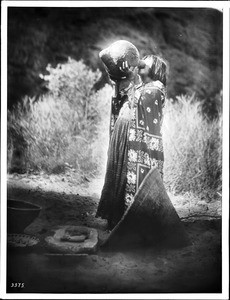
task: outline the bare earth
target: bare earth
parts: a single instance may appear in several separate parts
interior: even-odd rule
[[[7,258],[7,292],[12,293],[221,293],[221,199],[219,195],[211,201],[207,201],[193,198],[189,195],[169,196],[183,222],[192,244],[186,247],[178,249],[160,249],[156,247],[135,249],[128,251],[104,251],[100,247],[96,253],[88,255],[57,255],[49,253],[45,243],[40,251],[9,251]],[[98,229],[100,242],[107,237],[106,221],[94,218],[103,184],[103,178],[95,179],[90,181],[85,178],[84,184],[77,184],[74,173],[63,175],[24,175],[14,174],[8,175],[8,198],[27,201],[41,206],[42,210],[39,216],[31,225],[26,228],[25,233],[37,236],[43,243],[45,237],[50,234],[54,228],[60,225],[83,225]],[[23,282],[25,287],[21,288],[10,287],[15,282]]]

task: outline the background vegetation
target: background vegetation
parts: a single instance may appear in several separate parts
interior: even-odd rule
[[[150,53],[162,55],[169,63],[168,96],[163,127],[165,156],[164,178],[167,188],[174,193],[191,192],[211,197],[221,190],[222,102],[222,13],[213,9],[126,8],[59,8],[9,8],[8,28],[8,172],[34,172],[61,173],[71,169],[79,180],[104,174],[108,144],[110,103],[112,90],[98,56],[99,51],[115,40],[127,39],[136,45],[142,56]]]
[[[55,69],[50,66],[46,67],[50,74],[45,76],[41,75],[46,82],[50,92],[36,100],[26,97],[13,111],[8,113],[8,146],[9,166],[11,171],[44,171],[50,173],[61,173],[69,169],[75,171],[79,179],[87,177],[102,175],[105,171],[109,134],[109,115],[112,90],[111,86],[107,85],[98,91],[93,88],[100,75],[100,71],[93,71],[82,62],[69,59],[67,63],[58,65]],[[212,195],[221,190],[221,129],[222,120],[221,113],[221,98],[219,102],[219,116],[210,120],[203,115],[201,103],[193,97],[181,96],[175,100],[168,100],[164,113],[163,132],[165,155],[164,180],[168,189],[174,193],[191,192],[206,196]]]
[[[81,61],[77,62],[69,58],[68,63],[57,65],[56,69],[48,65],[47,68],[49,75],[40,75],[47,83],[48,93],[36,100],[33,98],[25,97],[12,112],[8,111],[8,157],[9,167],[11,171],[39,171],[43,170],[49,173],[57,173],[64,172],[66,168],[73,168],[80,175],[94,175],[100,172],[100,166],[105,158],[108,144],[109,120],[110,101],[112,90],[111,86],[107,85],[99,91],[95,91],[93,87],[100,75],[99,69],[94,72]]]
[[[164,181],[169,190],[174,193],[180,193],[191,192],[207,199],[216,198],[217,192],[221,193],[222,181],[222,110],[221,112],[222,103],[221,94],[219,100],[219,115],[214,119],[207,119],[202,112],[202,104],[196,98],[184,95],[177,97],[175,102],[171,99],[167,101],[164,113],[163,130],[163,136],[165,157],[164,172]]]
[[[55,66],[59,63],[67,62],[69,56],[77,61],[83,59],[93,70],[100,69],[102,75],[95,88],[100,88],[108,81],[98,55],[99,51],[117,39],[126,39],[136,45],[141,55],[154,54],[162,55],[169,63],[168,94],[170,98],[174,98],[178,95],[185,94],[191,95],[195,92],[197,97],[206,100],[206,110],[208,114],[215,114],[215,98],[222,88],[222,14],[219,10],[200,8],[152,8],[118,7],[108,8],[104,7],[92,8],[88,7],[82,8],[48,8],[36,7],[30,8],[10,7],[8,13],[8,103],[10,108],[25,95],[38,96],[47,91],[43,80],[39,77],[40,73],[45,74],[47,64]]]

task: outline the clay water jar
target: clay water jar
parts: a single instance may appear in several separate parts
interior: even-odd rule
[[[140,63],[140,60],[139,53],[136,47],[131,43],[125,40],[118,40],[110,45],[110,46],[102,50],[99,54],[99,56],[104,64],[107,71],[112,78],[119,80],[126,77],[126,73],[121,71],[120,68],[121,67],[123,62],[127,61],[129,66],[137,67]]]

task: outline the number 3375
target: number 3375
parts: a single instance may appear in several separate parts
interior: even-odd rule
[[[24,283],[11,283],[11,288],[24,288]]]

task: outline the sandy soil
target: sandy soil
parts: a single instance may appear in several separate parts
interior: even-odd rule
[[[219,195],[213,200],[208,202],[203,199],[197,199],[188,195],[169,195],[183,223],[191,241],[191,245],[180,249],[162,249],[158,247],[133,249],[128,251],[104,251],[100,247],[96,253],[89,255],[57,255],[49,253],[44,244],[43,250],[26,252],[20,251],[8,251],[7,276],[8,292],[13,293],[96,293],[212,293],[221,292],[221,199]],[[25,233],[38,236],[42,242],[46,236],[50,234],[55,227],[61,225],[83,225],[98,229],[100,242],[110,234],[106,230],[106,221],[94,218],[103,182],[103,178],[95,179],[90,181],[86,178],[81,185],[77,184],[74,172],[64,175],[26,175],[12,174],[8,176],[8,198],[27,201],[41,206],[42,210],[39,216],[31,225],[26,228]],[[24,282],[24,288],[11,287],[13,282]]]

